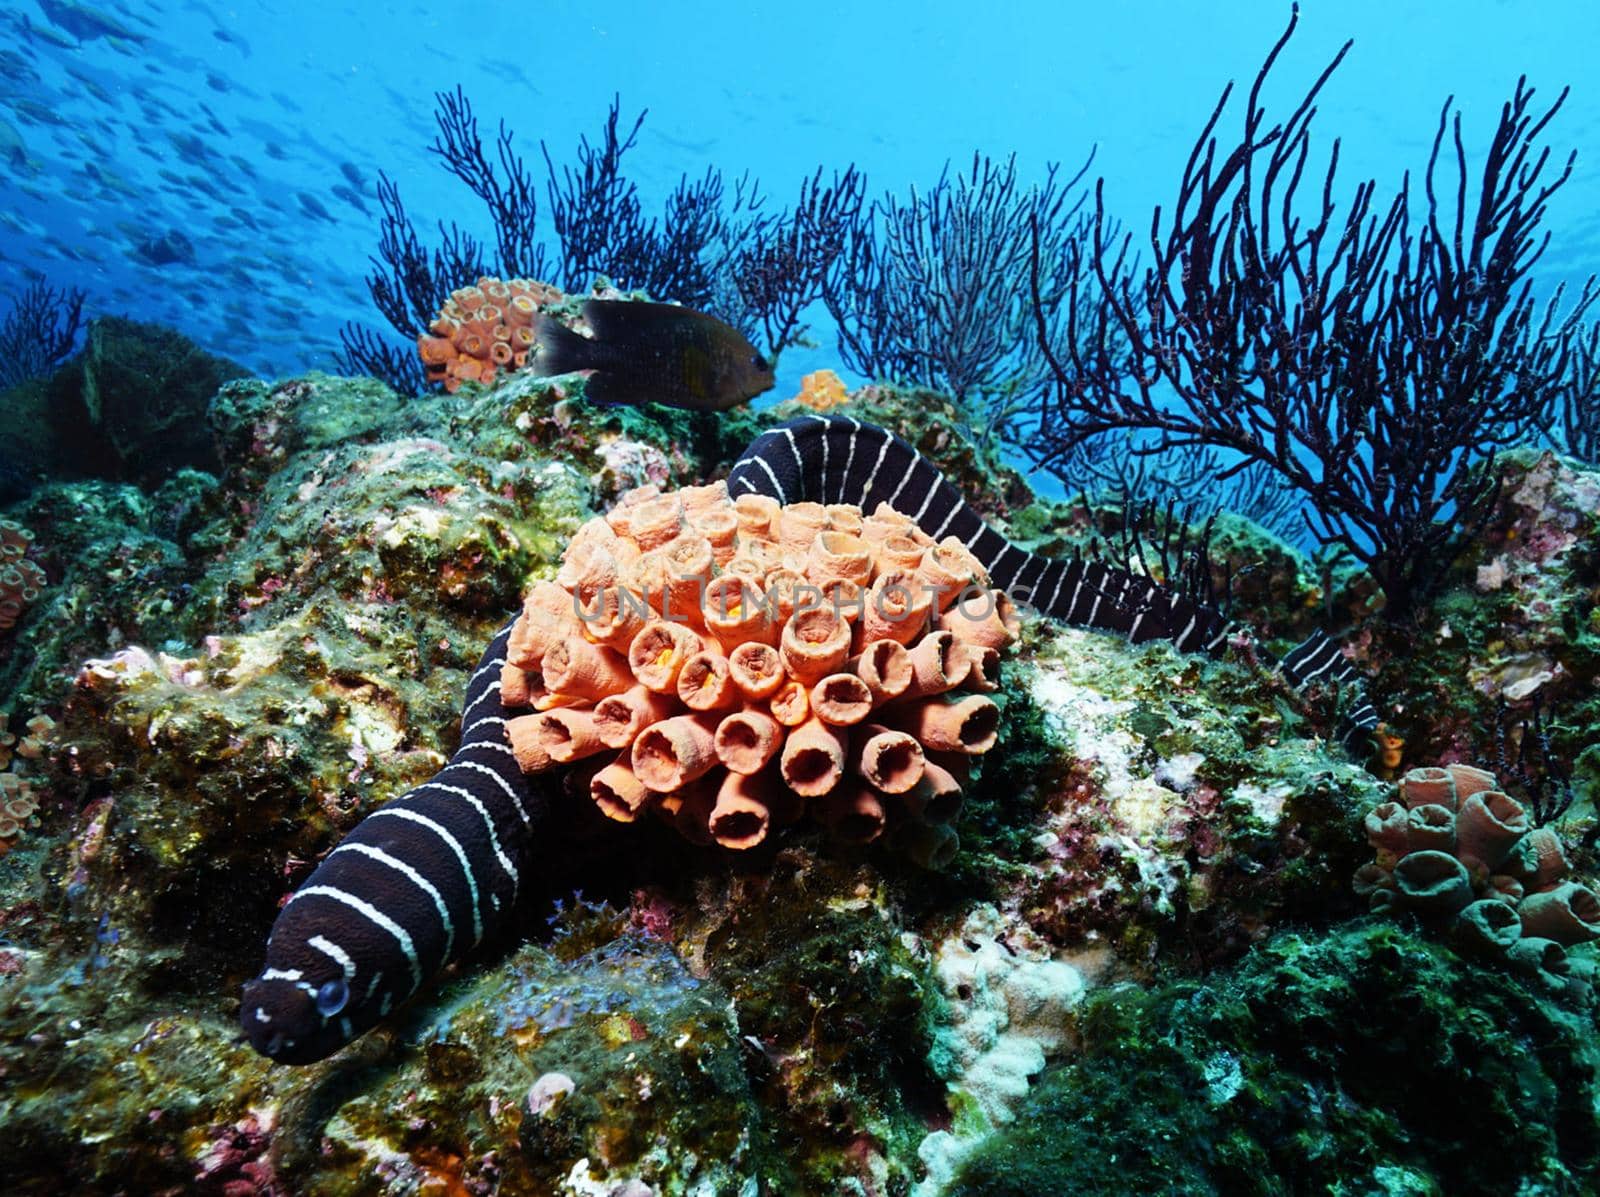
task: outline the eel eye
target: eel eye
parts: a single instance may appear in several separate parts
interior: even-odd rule
[[[318,990],[315,1001],[317,1011],[325,1018],[332,1017],[340,1013],[347,1004],[349,996],[348,986],[342,977],[324,983]]]

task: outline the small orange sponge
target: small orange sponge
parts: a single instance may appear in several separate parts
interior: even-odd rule
[[[32,533],[11,521],[0,519],[0,631],[14,626],[28,605],[39,596],[46,584],[46,577],[42,569],[34,562],[26,559],[25,554],[32,541]]]
[[[418,338],[418,348],[429,383],[441,383],[452,393],[464,382],[492,383],[500,370],[509,371],[523,366],[534,343],[537,315],[541,308],[564,297],[560,291],[548,284],[522,279],[503,280],[485,275],[475,285],[454,291],[430,327],[430,335]]]

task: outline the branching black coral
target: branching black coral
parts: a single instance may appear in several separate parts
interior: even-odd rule
[[[1569,369],[1553,391],[1551,407],[1547,423],[1557,436],[1562,450],[1587,463],[1600,465],[1600,324],[1592,324],[1585,328],[1574,330],[1570,338]]]
[[[1038,464],[1051,468],[1092,437],[1127,428],[1153,431],[1157,451],[1196,445],[1231,450],[1239,457],[1227,474],[1260,462],[1308,497],[1307,518],[1320,539],[1344,545],[1371,570],[1396,615],[1425,593],[1495,493],[1492,470],[1468,468],[1527,432],[1568,367],[1574,327],[1593,297],[1592,282],[1564,316],[1556,298],[1541,308],[1532,298],[1529,274],[1546,245],[1539,228],[1549,196],[1569,178],[1572,160],[1548,177],[1549,150],[1539,142],[1566,93],[1541,112],[1524,80],[1505,105],[1481,169],[1469,173],[1458,115],[1446,101],[1423,179],[1424,214],[1415,214],[1409,176],[1387,207],[1376,202],[1376,183],[1360,184],[1341,213],[1333,197],[1339,145],[1335,140],[1314,201],[1300,192],[1311,157],[1310,130],[1318,94],[1350,46],[1346,43],[1284,123],[1268,125],[1259,92],[1297,20],[1297,10],[1250,89],[1240,141],[1226,149],[1215,134],[1232,88],[1225,89],[1190,155],[1170,217],[1157,208],[1151,228],[1152,261],[1140,272],[1130,266],[1130,239],[1113,235],[1098,185],[1092,255],[1103,318],[1061,338],[1049,320],[1048,244],[1041,228],[1034,285],[1041,345],[1050,356],[1058,384],[1037,410],[1028,446]]]
[[[798,342],[806,330],[801,323],[803,313],[837,283],[845,258],[845,251],[860,222],[865,191],[865,178],[852,166],[824,186],[821,167],[803,185],[794,211],[754,220],[744,234],[740,247],[730,258],[729,277],[736,296],[735,311],[729,314],[735,323],[749,329],[758,324],[773,355]]]
[[[974,438],[987,445],[1000,436],[1034,390],[1049,378],[1049,369],[1032,336],[1033,318],[1022,283],[1030,261],[1030,228],[1038,229],[1039,307],[1051,323],[1093,289],[1083,250],[1092,228],[1081,211],[1085,196],[1076,188],[1092,161],[1093,155],[1075,175],[1062,181],[1057,165],[1050,165],[1043,185],[1030,189],[1019,186],[1014,157],[1000,162],[975,154],[970,172],[952,174],[948,166],[925,196],[914,189],[908,201],[889,194],[874,202],[825,290],[826,302],[840,329],[840,355],[850,368],[875,379],[928,387],[951,395],[965,414]]]
[[[515,146],[513,132],[501,121],[493,148],[486,147],[469,100],[460,88],[436,96],[437,137],[429,150],[483,202],[494,232],[490,247],[454,223],[440,225],[438,245],[425,246],[390,177],[379,176],[380,242],[366,281],[375,304],[392,329],[409,343],[422,335],[451,292],[489,274],[554,282],[569,292],[584,291],[602,276],[618,287],[721,314],[748,330],[763,326],[774,354],[800,334],[800,313],[821,295],[821,273],[834,265],[859,211],[864,183],[853,167],[824,189],[820,172],[805,184],[793,215],[763,216],[757,187],[745,176],[728,189],[719,170],[709,167],[697,179],[682,175],[657,218],[646,218],[636,184],[623,173],[624,157],[636,144],[646,111],[626,125],[615,97],[598,140],[581,139],[574,164],[559,166],[543,141],[544,187],[554,245],[547,245],[538,224],[539,185]],[[411,352],[358,325],[348,325],[341,331],[341,365],[347,372],[372,374],[407,394],[421,390],[423,373]]]
[[[46,375],[63,362],[73,349],[79,330],[85,294],[76,288],[56,290],[37,280],[17,297],[0,325],[0,389],[15,386],[29,379]]]
[[[1159,454],[1142,453],[1135,433],[1114,431],[1085,446],[1070,461],[1059,463],[1054,472],[1069,490],[1095,495],[1120,496],[1130,505],[1180,503],[1194,515],[1208,516],[1227,511],[1247,518],[1286,542],[1295,543],[1305,531],[1301,510],[1304,497],[1287,485],[1274,471],[1257,462],[1236,473],[1228,470],[1222,454],[1215,449],[1193,448]]]

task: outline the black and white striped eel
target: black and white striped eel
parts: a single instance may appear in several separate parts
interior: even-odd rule
[[[467,687],[460,749],[435,777],[371,813],[330,853],[279,913],[268,940],[265,967],[242,991],[241,1024],[254,1048],[282,1064],[319,1061],[376,1024],[509,917],[525,875],[534,873],[535,843],[548,797],[518,769],[506,740],[500,677],[510,625],[492,640]],[[995,585],[1054,619],[1121,634],[1136,642],[1167,637],[1180,649],[1218,652],[1232,629],[1218,612],[1134,574],[1092,560],[1046,558],[1022,550],[988,527],[929,462],[899,436],[850,418],[807,415],[758,436],[728,476],[731,496],[757,492],[784,502],[850,503],[870,511],[881,501],[908,515],[936,540],[955,535],[984,563]],[[1295,685],[1322,678],[1359,681],[1333,642],[1318,634],[1280,662],[1285,674]]]

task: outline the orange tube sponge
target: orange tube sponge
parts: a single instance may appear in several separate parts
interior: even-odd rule
[[[827,607],[798,612],[784,625],[780,640],[780,654],[785,668],[791,677],[800,682],[809,685],[840,669],[849,655],[851,636],[850,626],[840,615]]]
[[[810,709],[825,722],[838,726],[845,726],[861,723],[873,710],[873,695],[866,682],[854,673],[841,672],[826,676],[815,683],[809,694]]]
[[[677,692],[681,701],[693,711],[711,711],[729,708],[737,704],[742,696],[732,680],[728,660],[720,652],[702,651],[688,658],[681,669],[677,683]]]
[[[949,608],[969,586],[982,585],[987,581],[980,563],[958,539],[948,536],[944,541],[925,550],[916,572],[919,583],[929,591],[936,609],[941,612]]]
[[[834,789],[843,775],[847,741],[842,731],[812,717],[792,731],[785,742],[780,759],[780,768],[784,782],[797,794],[805,798],[817,797]]]
[[[635,680],[625,657],[616,651],[592,643],[580,636],[568,636],[550,646],[542,657],[541,670],[545,686],[552,691],[585,699],[596,700],[626,691],[634,685]]]
[[[998,648],[974,645],[969,643],[962,646],[970,666],[965,682],[977,691],[986,693],[998,691],[1000,684],[1001,657]]]
[[[743,494],[734,501],[734,512],[741,532],[748,536],[764,538],[771,538],[781,507],[777,500],[765,495]]]
[[[724,568],[737,552],[737,535],[739,528],[737,518],[730,509],[712,509],[695,515],[691,523],[695,531],[706,538],[712,549],[715,563]]]
[[[786,681],[780,656],[776,649],[762,642],[748,642],[733,649],[728,656],[730,675],[734,684],[747,700],[758,701],[773,697]]]
[[[851,760],[852,769],[875,789],[886,794],[902,794],[912,790],[922,780],[927,766],[921,744],[910,734],[867,723],[860,728]]]
[[[630,753],[624,753],[593,775],[589,782],[591,798],[608,818],[621,822],[633,822],[648,803],[650,792],[632,771]]]
[[[718,725],[714,737],[714,749],[721,763],[734,773],[753,774],[763,769],[777,752],[783,737],[783,729],[778,722],[762,712],[751,710],[726,715]]]
[[[594,708],[596,733],[608,747],[621,748],[630,746],[645,727],[671,717],[677,711],[671,696],[657,693],[642,685],[635,685],[625,692],[602,699]]]
[[[591,599],[597,592],[617,586],[620,582],[617,554],[617,539],[612,533],[608,542],[595,535],[582,536],[582,531],[568,547],[555,580],[556,584],[580,600]],[[592,521],[583,528],[604,528],[610,531],[602,521]]]
[[[715,565],[712,547],[708,539],[696,533],[687,533],[677,538],[664,548],[662,614],[667,619],[704,627],[703,612],[707,587]]]
[[[807,579],[820,587],[833,582],[846,581],[864,585],[870,580],[873,569],[873,554],[870,546],[861,537],[835,531],[817,533],[809,546],[805,572]]]
[[[500,677],[507,704],[542,713],[508,718],[508,736],[521,767],[533,772],[587,759],[564,773],[567,792],[588,795],[609,819],[628,822],[648,808],[694,841],[745,850],[806,810],[845,839],[864,842],[884,833],[890,805],[927,861],[946,859],[956,839],[944,824],[958,813],[970,761],[997,741],[998,707],[973,690],[994,689],[1008,628],[1003,614],[983,626],[970,608],[986,591],[942,613],[947,629],[931,630],[935,608],[923,575],[936,568],[985,586],[982,570],[955,539],[937,547],[905,517],[884,507],[865,519],[857,507],[729,499],[723,484],[664,494],[652,486],[636,488],[572,536],[556,581],[533,584]],[[1532,852],[1501,871],[1524,878],[1536,870]]]
[[[1365,817],[1365,831],[1369,843],[1380,856],[1380,862],[1390,869],[1409,849],[1408,811],[1397,802],[1385,802],[1370,810]]]
[[[723,779],[706,823],[711,839],[725,848],[744,850],[756,846],[766,838],[772,820],[768,798],[771,785],[769,778],[730,771]]]
[[[951,823],[959,816],[963,800],[963,788],[955,776],[936,762],[927,761],[918,782],[905,796],[906,809],[915,817],[929,824]]]
[[[1020,620],[1010,599],[1001,591],[969,588],[946,610],[939,615],[937,622],[940,628],[951,632],[959,642],[982,647],[1001,648],[1014,641],[1020,629]]]
[[[1530,830],[1525,809],[1513,799],[1501,792],[1490,790],[1474,793],[1463,802],[1457,817],[1458,854],[1464,858],[1471,857],[1491,870],[1503,860],[1513,845]]]
[[[1570,867],[1559,837],[1550,827],[1540,827],[1531,831],[1526,838],[1533,864],[1526,879],[1527,888],[1534,891],[1549,889],[1567,876]]]
[[[682,625],[653,619],[639,631],[629,645],[628,663],[636,679],[649,688],[661,693],[675,692],[678,676],[688,658],[703,648],[703,643],[695,633]]]
[[[786,727],[798,727],[810,717],[809,691],[802,683],[795,681],[783,681],[773,695],[769,704],[769,710],[776,721]]]
[[[665,545],[679,536],[683,529],[683,516],[682,505],[676,497],[664,496],[641,503],[631,513],[626,534],[645,552]]]
[[[1400,897],[1407,906],[1427,914],[1455,914],[1472,902],[1473,896],[1467,870],[1457,858],[1445,852],[1421,851],[1410,853],[1401,859],[1394,871]]]
[[[668,719],[645,728],[634,742],[631,759],[634,773],[649,789],[664,793],[677,790],[704,775],[717,764],[714,735],[717,719],[706,715],[685,715]]]
[[[912,668],[908,654],[903,646],[895,641],[886,639],[871,642],[857,655],[847,660],[846,668],[857,675],[866,684],[874,703],[886,702],[905,694],[912,681]]]
[[[702,777],[658,801],[657,810],[670,816],[669,821],[684,838],[697,845],[708,846],[715,842],[710,830],[710,820],[716,804],[718,789],[709,777]]]
[[[882,835],[887,821],[887,815],[880,799],[870,790],[861,786],[842,786],[820,799],[817,810],[818,818],[833,836],[846,843],[859,844],[871,843]]]
[[[942,696],[920,699],[891,708],[885,712],[885,719],[893,726],[909,732],[928,749],[967,754],[983,754],[994,746],[998,736],[999,710],[993,701],[981,695],[970,695],[952,702]]]
[[[551,760],[560,763],[569,763],[605,750],[608,746],[597,732],[593,711],[569,709],[557,709],[536,715],[530,733]]]
[[[1600,899],[1584,887],[1572,882],[1565,882],[1548,891],[1536,893],[1522,901],[1518,909],[1524,935],[1541,937],[1568,946],[1600,938]]]
[[[876,573],[880,575],[896,572],[915,574],[927,547],[908,536],[896,532],[887,534],[876,540]],[[869,540],[874,530],[870,527],[864,530],[864,534]]]
[[[513,707],[532,706],[536,693],[542,692],[542,678],[537,681],[531,680],[527,671],[507,663],[501,667],[501,700],[506,706]]]
[[[781,506],[774,528],[775,538],[785,551],[795,554],[803,559],[809,551],[813,539],[827,528],[828,520],[826,509],[820,504],[812,502],[799,502]]]
[[[932,608],[933,595],[916,575],[896,570],[880,574],[862,597],[862,610],[855,636],[858,649],[876,640],[887,639],[907,646],[923,634],[927,627]]]
[[[961,685],[966,679],[972,667],[972,657],[960,648],[953,634],[947,631],[939,631],[925,636],[907,654],[913,677],[905,692],[906,697],[923,697],[945,693]]]
[[[560,292],[547,285],[522,279],[500,280],[485,276],[474,286],[461,288],[451,293],[426,335],[418,337],[418,350],[428,382],[441,384],[454,393],[464,381],[493,383],[498,369],[525,358],[525,350],[531,343],[530,325],[538,309],[562,297]]]
[[[825,510],[828,517],[830,531],[860,536],[864,526],[863,512],[858,506],[844,503],[825,504]]]
[[[556,763],[549,753],[539,723],[542,715],[526,715],[508,719],[506,727],[508,739],[515,759],[523,772],[531,774],[543,772],[553,767]]]
[[[587,601],[580,600],[579,614],[584,634],[593,641],[626,653],[633,639],[653,616],[653,612],[642,595],[620,584],[599,591]]]
[[[773,645],[777,643],[781,628],[773,618],[773,612],[753,583],[740,575],[725,574],[712,580],[705,589],[704,624],[726,653],[745,643],[754,641]]]
[[[1457,822],[1455,813],[1447,807],[1436,804],[1428,804],[1412,808],[1407,815],[1407,847],[1409,851],[1430,850],[1454,853],[1457,847]]]

